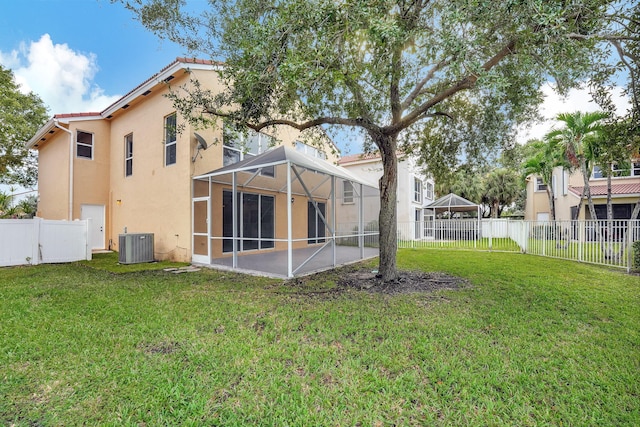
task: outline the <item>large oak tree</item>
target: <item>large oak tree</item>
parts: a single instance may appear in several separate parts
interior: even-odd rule
[[[421,143],[422,151],[437,159],[439,153],[448,159],[458,143],[443,136],[447,129],[454,129],[459,118],[454,112],[461,102],[477,106],[489,134],[480,131],[475,149],[482,151],[483,143],[491,144],[500,123],[515,122],[534,115],[532,109],[540,100],[540,84],[553,78],[561,89],[567,89],[591,72],[593,54],[602,38],[620,39],[621,27],[614,27],[607,18],[618,4],[605,0],[510,0],[498,1],[470,0],[210,0],[207,10],[196,11],[182,0],[122,0],[148,28],[163,37],[179,42],[197,55],[203,54],[226,63],[220,72],[227,89],[223,94],[212,94],[197,87],[188,94],[174,99],[184,115],[199,124],[214,123],[211,118],[223,116],[256,130],[282,125],[304,130],[320,126],[347,126],[363,130],[381,154],[384,172],[380,182],[380,272],[385,282],[396,279],[396,243],[397,149],[413,150]]]

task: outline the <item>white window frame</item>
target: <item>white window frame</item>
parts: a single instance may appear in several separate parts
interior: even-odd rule
[[[592,170],[592,174],[591,178],[594,179],[600,179],[605,178],[604,174],[601,167],[598,165],[594,165]]]
[[[238,133],[226,131],[223,136],[223,166],[225,166],[236,163],[245,159],[245,158],[257,155],[262,153],[270,148],[275,137],[259,132],[250,131],[248,136]],[[260,175],[268,177],[275,177],[275,167],[269,167],[261,168]],[[247,144],[249,140],[257,137],[257,153],[252,153],[248,151],[249,144]],[[233,162],[226,161],[229,157],[224,154],[226,152],[236,153],[238,160]],[[233,145],[229,145],[230,141],[225,137],[226,135],[233,136]],[[238,144],[235,144],[236,140]]]
[[[426,185],[426,199],[431,200],[433,200],[434,196],[434,184],[430,182],[427,182]]]
[[[295,141],[295,147],[296,151],[298,151],[316,158],[319,158],[325,160],[328,158],[325,152],[317,148],[304,143],[300,141]]]
[[[537,192],[546,191],[547,185],[545,184],[544,183],[542,178],[540,177],[536,177],[535,186],[535,191]]]
[[[631,162],[631,176],[640,176],[640,161],[636,160]]]
[[[354,189],[353,184],[351,181],[345,180],[343,182],[343,196],[342,203],[345,204],[354,204]]]
[[[173,165],[177,163],[177,114],[178,113],[174,112],[164,117],[164,165],[169,166]],[[168,150],[174,150],[174,161],[169,164],[170,158],[167,154]],[[173,116],[175,123],[172,130],[168,122]]]
[[[94,135],[93,133],[80,130],[76,130],[76,158],[91,160],[93,160],[94,156]],[[79,137],[81,133],[91,136],[91,142],[89,143],[80,142]],[[80,155],[78,149],[80,147],[88,148],[90,152],[90,156]]]
[[[413,191],[414,195],[413,196],[413,201],[417,203],[422,203],[422,196],[423,192],[422,185],[422,180],[416,177],[414,177],[414,186]]]
[[[130,133],[124,136],[124,173],[125,177],[129,177],[133,175],[133,133]],[[130,174],[127,166],[127,165],[130,164]]]

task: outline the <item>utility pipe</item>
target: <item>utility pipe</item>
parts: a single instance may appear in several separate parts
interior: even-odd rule
[[[69,222],[73,220],[73,187],[74,171],[74,167],[73,146],[74,148],[73,139],[73,132],[64,127],[62,127],[57,119],[54,119],[54,126],[60,129],[69,134],[69,197],[68,218]]]

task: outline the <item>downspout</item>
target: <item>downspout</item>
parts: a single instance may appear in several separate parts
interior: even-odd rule
[[[54,126],[60,129],[69,134],[69,190],[69,197],[68,218],[69,222],[73,220],[73,181],[74,177],[73,148],[73,132],[61,126],[60,125],[57,119],[54,119]]]

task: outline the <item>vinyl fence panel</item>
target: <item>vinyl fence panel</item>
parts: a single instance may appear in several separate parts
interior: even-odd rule
[[[26,265],[30,264],[70,262],[87,259],[91,259],[91,252],[88,240],[89,221],[64,221],[44,220],[40,218],[20,219],[0,220],[0,266]]]
[[[38,220],[34,219],[17,220],[9,219],[0,219],[0,266],[8,266],[28,264],[37,264],[38,252]]]

